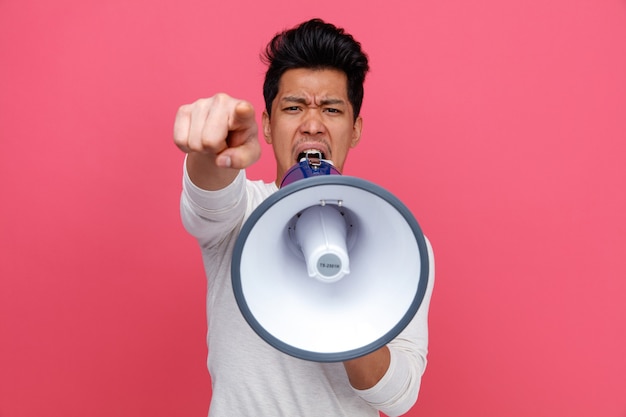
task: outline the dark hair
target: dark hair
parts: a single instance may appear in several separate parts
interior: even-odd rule
[[[360,43],[342,29],[318,19],[313,19],[302,23],[296,27],[277,34],[268,44],[261,58],[268,66],[263,87],[263,93],[267,112],[271,115],[271,105],[277,94],[280,79],[284,72],[290,69],[304,68],[309,69],[335,69],[344,72],[347,77],[347,88],[348,98],[353,108],[355,119],[359,115],[364,93],[363,85],[366,74],[369,68],[367,55],[362,51]]]

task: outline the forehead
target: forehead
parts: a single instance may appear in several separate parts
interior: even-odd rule
[[[277,95],[277,102],[288,96],[295,96],[315,100],[333,98],[348,101],[347,86],[347,77],[345,73],[341,71],[333,69],[291,69],[284,72],[280,79]]]

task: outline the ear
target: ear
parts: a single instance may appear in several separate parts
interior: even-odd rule
[[[271,130],[270,117],[266,110],[264,110],[262,114],[262,123],[263,133],[266,143],[271,144],[272,142],[271,134]]]
[[[355,147],[359,142],[361,137],[362,127],[363,122],[361,116],[358,116],[354,123],[353,130],[353,134],[351,143],[350,147]]]

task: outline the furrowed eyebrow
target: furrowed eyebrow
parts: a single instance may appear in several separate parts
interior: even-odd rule
[[[307,104],[307,100],[303,97],[293,96],[285,96],[287,97],[283,97],[281,101],[285,103],[294,103],[306,105]]]
[[[320,105],[324,106],[325,105],[345,105],[345,104],[344,100],[340,99],[324,99],[320,101]]]
[[[297,96],[287,96],[283,97],[281,101],[285,103],[293,103],[305,105],[308,105],[308,102],[306,98]],[[329,99],[322,99],[319,104],[320,106],[331,105],[345,105],[345,101],[341,99],[327,98]]]

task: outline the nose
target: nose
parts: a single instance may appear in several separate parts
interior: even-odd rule
[[[300,132],[311,136],[326,133],[326,128],[322,116],[320,109],[315,108],[313,109],[309,109],[304,114],[302,122],[300,126]]]

